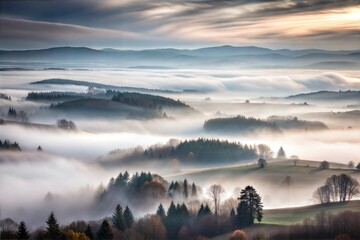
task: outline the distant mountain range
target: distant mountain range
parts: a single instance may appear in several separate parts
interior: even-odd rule
[[[332,51],[316,49],[293,50],[287,49],[280,49],[276,50],[251,46],[247,47],[238,47],[226,45],[221,46],[188,50],[168,48],[166,49],[156,49],[136,51],[134,50],[119,50],[110,48],[99,50],[83,47],[61,47],[37,50],[28,50],[14,51],[0,50],[0,66],[4,69],[14,67],[55,68],[74,68],[109,67],[114,68],[121,67],[132,68],[159,69],[164,70],[174,68],[206,68],[229,69],[258,68],[319,68],[342,69],[360,69],[360,50],[348,51]]]

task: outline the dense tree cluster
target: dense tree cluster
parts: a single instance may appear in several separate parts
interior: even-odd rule
[[[329,128],[322,122],[316,121],[310,121],[300,120],[296,117],[290,117],[292,116],[287,117],[277,116],[272,116],[268,118],[267,117],[267,121],[274,124],[281,129],[286,130],[307,130],[311,131],[320,130],[325,130]]]
[[[190,185],[186,179],[182,182],[178,181],[172,181],[169,186],[168,191],[168,196],[171,198],[175,198],[177,197],[186,199],[191,198],[196,198],[197,196],[198,187],[193,183]]]
[[[57,121],[57,127],[62,129],[69,130],[75,130],[77,129],[76,125],[73,121],[64,119],[61,119]]]
[[[4,139],[6,140],[2,141],[0,139],[0,151],[3,150],[20,151],[21,151],[21,149],[18,143],[16,142],[9,142],[11,141]]]
[[[200,164],[205,162],[207,163],[234,162],[244,160],[256,159],[258,155],[256,146],[226,141],[221,141],[217,139],[208,139],[200,138],[196,140],[187,140],[174,143],[169,141],[169,144],[152,146],[144,150],[142,148],[138,148],[131,150],[119,150],[111,152],[109,156],[115,155],[119,155],[119,159],[113,162],[125,163],[126,162],[160,160],[168,160],[177,159],[183,163]]]
[[[273,123],[263,120],[257,119],[252,117],[248,118],[244,116],[239,116],[231,118],[216,118],[205,121],[203,128],[207,131],[214,132],[227,132],[235,134],[247,132],[251,132],[257,130],[276,132],[280,133],[281,132],[280,128]]]
[[[82,94],[73,92],[29,92],[26,98],[26,100],[36,101],[40,100],[41,101],[47,100],[45,101],[52,100],[65,100],[76,99],[86,97]]]
[[[321,203],[338,202],[342,202],[347,201],[352,199],[359,194],[359,185],[358,181],[354,178],[344,173],[339,175],[334,175],[328,178],[323,186],[319,187],[314,193],[314,198]]]
[[[22,122],[27,122],[29,119],[27,113],[22,110],[19,112],[17,112],[14,108],[10,107],[8,110],[8,114],[7,115],[10,120],[18,120]]]
[[[329,128],[323,123],[316,121],[310,121],[300,120],[296,117],[286,117],[272,116],[265,120],[242,116],[238,116],[229,118],[216,118],[205,121],[203,128],[207,131],[214,132],[225,132],[234,134],[243,133],[247,133],[255,131],[268,131],[276,133],[280,133],[284,130],[324,130]]]
[[[108,95],[110,94],[113,95],[112,100],[126,104],[148,108],[152,108],[173,107],[180,107],[191,108],[191,107],[178,100],[177,101],[173,99],[160,96],[140,93],[130,92],[118,92],[109,90],[105,93]]]
[[[4,99],[10,101],[12,100],[10,96],[6,94],[2,93],[0,93],[0,99]]]

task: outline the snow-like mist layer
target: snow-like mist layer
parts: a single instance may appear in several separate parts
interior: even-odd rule
[[[179,90],[190,89],[211,92],[237,92],[243,97],[253,96],[254,97],[279,95],[284,96],[295,93],[323,90],[340,90],[360,88],[360,82],[357,71],[341,71],[337,72],[314,70],[253,70],[249,71],[239,70],[191,70],[177,69],[166,70],[123,69],[119,70],[98,70],[84,71],[74,70],[52,71],[22,71],[14,72],[10,71],[1,73],[1,85],[4,92],[14,94],[13,89],[18,89],[34,91],[37,90],[43,90],[50,91],[55,90],[55,86],[28,85],[28,83],[45,79],[54,78],[58,78],[87,81],[113,85],[157,89]],[[70,90],[69,86],[57,86],[56,90]],[[71,91],[80,91],[85,89],[78,86],[76,87],[71,87]]]
[[[122,149],[140,146],[144,148],[157,143],[164,144],[171,138],[181,139],[214,138],[251,144],[268,144],[276,154],[281,145],[289,156],[295,154],[301,158],[319,161],[324,160],[346,164],[350,161],[360,162],[360,132],[359,125],[348,126],[356,121],[356,115],[350,120],[339,120],[324,131],[294,131],[277,134],[254,132],[244,135],[209,134],[203,130],[203,122],[208,118],[242,115],[249,117],[266,118],[272,115],[297,116],[333,123],[331,117],[316,118],[306,114],[349,110],[343,107],[354,102],[342,103],[335,106],[329,103],[308,106],[272,101],[259,97],[279,96],[319,90],[359,89],[358,71],[330,72],[304,70],[254,70],[250,71],[186,70],[148,70],[120,69],[122,70],[66,71],[9,71],[0,73],[0,92],[8,94],[14,99],[10,101],[0,99],[0,113],[4,118],[10,106],[27,112],[31,122],[54,125],[58,116],[54,114],[39,115],[40,108],[48,105],[48,103],[36,103],[23,100],[29,91],[62,91],[85,92],[87,87],[60,85],[29,85],[30,82],[51,78],[59,78],[88,81],[121,86],[176,90],[191,89],[205,91],[205,94],[167,94],[167,96],[184,101],[205,114],[197,117],[184,116],[180,119],[136,120],[105,119],[101,115],[97,118],[87,118],[79,114],[72,117],[79,129],[78,131],[65,131],[54,128],[28,127],[10,124],[0,125],[0,140],[17,141],[23,150],[22,152],[0,152],[0,204],[2,216],[14,217],[15,220],[30,220],[33,226],[41,225],[51,210],[57,210],[57,215],[62,222],[78,219],[93,219],[99,216],[87,212],[92,202],[95,189],[101,183],[107,183],[111,177],[116,177],[120,171],[149,171],[166,174],[167,179],[176,179],[169,164],[164,164],[160,172],[159,165],[152,167],[136,166],[131,169],[111,168],[103,168],[96,164],[96,160],[115,149]],[[294,193],[291,202],[282,202],[285,193],[277,186],[273,189],[256,178],[242,179],[240,183],[225,179],[220,175],[209,178],[193,178],[199,180],[197,184],[204,187],[214,183],[223,183],[228,193],[232,193],[234,188],[253,184],[264,197],[267,207],[281,206],[282,203],[294,206],[311,203],[311,192],[320,182],[308,189],[298,188]],[[59,201],[55,203],[43,200],[48,192],[58,196]],[[182,181],[182,176],[192,166],[188,166],[177,175]],[[280,201],[271,197],[274,192],[281,197]],[[39,145],[43,148],[43,152],[35,152]],[[245,99],[250,99],[250,103],[244,104]]]

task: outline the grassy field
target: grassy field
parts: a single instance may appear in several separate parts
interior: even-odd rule
[[[318,162],[306,161],[301,161],[297,166],[293,166],[290,162],[270,162],[266,168],[260,168],[254,164],[240,166],[224,167],[217,167],[205,169],[198,169],[180,173],[169,176],[164,176],[167,181],[178,180],[182,180],[186,178],[189,182],[202,183],[205,192],[207,187],[213,184],[221,184],[226,190],[228,194],[232,194],[236,188],[238,193],[240,188],[242,189],[248,185],[252,185],[259,193],[262,198],[265,208],[280,208],[314,204],[313,194],[316,189],[324,184],[327,178],[333,175],[337,175],[345,173],[354,177],[360,181],[360,170],[349,169],[344,166],[334,164],[335,168],[325,169],[318,169]],[[291,179],[289,186],[285,180],[289,175]]]
[[[355,200],[357,201],[352,201],[343,203],[339,202],[337,203],[321,204],[302,207],[292,208],[277,209],[265,210],[264,213],[264,218],[262,223],[266,224],[289,225],[300,223],[306,218],[313,218],[322,211],[329,212],[334,214],[339,212],[348,211],[360,211],[360,200]]]
[[[258,232],[262,232],[268,234],[277,231],[278,227],[286,226],[302,222],[306,218],[313,218],[322,211],[329,212],[334,214],[345,211],[360,211],[360,199],[355,201],[348,202],[342,203],[334,203],[319,205],[314,205],[295,208],[288,208],[265,210],[264,212],[264,216],[263,220],[261,224],[255,224],[247,228],[243,229],[250,238],[252,234]],[[212,240],[228,240],[232,233],[228,233],[212,238]]]

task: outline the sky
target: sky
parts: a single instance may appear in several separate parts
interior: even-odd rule
[[[0,49],[33,49],[63,46],[82,46],[96,48],[140,49],[159,48],[194,48],[226,44],[240,46],[246,46],[250,45],[273,48],[289,48],[293,49],[316,48],[336,50],[345,49],[360,49],[360,0],[191,0],[157,0],[151,1],[139,0],[0,0]]]

